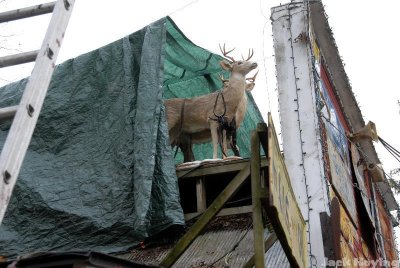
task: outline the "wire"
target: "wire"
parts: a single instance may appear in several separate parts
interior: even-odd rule
[[[380,137],[378,137],[379,140],[382,144],[385,149],[399,162],[400,162],[400,152],[392,146],[385,141]]]
[[[314,265],[313,258],[313,252],[311,242],[311,228],[310,224],[311,212],[310,197],[311,199],[308,188],[309,186],[307,180],[306,172],[304,163],[305,163],[304,157],[305,153],[303,147],[304,142],[303,138],[302,129],[299,111],[300,110],[299,97],[299,92],[300,88],[298,86],[297,79],[298,81],[295,63],[294,50],[293,44],[292,21],[291,6],[295,3],[290,3],[287,8],[288,12],[288,28],[290,36],[289,40],[291,49],[291,56],[293,69],[294,83],[296,95],[296,99],[295,99],[297,107],[296,107],[295,111],[297,114],[297,120],[299,132],[300,143],[301,157],[301,161],[300,165],[302,168],[302,175],[304,179],[305,185],[305,191],[307,198],[306,204],[307,206],[307,229],[306,231],[308,235],[308,247],[310,263],[311,263],[313,267],[317,265],[317,260],[315,259],[316,263]],[[305,11],[302,8],[301,12]]]
[[[268,102],[269,108],[268,106],[268,111],[271,112],[271,108],[270,93],[268,83],[267,69],[266,65],[266,61],[267,57],[265,55],[265,30],[267,25],[269,21],[268,17],[264,14],[264,12],[262,8],[262,0],[259,1],[260,7],[260,11],[265,20],[262,33],[262,53],[263,57],[262,62],[263,60],[264,73],[265,77],[267,94]]]
[[[384,144],[390,148],[395,152],[396,152],[397,156],[400,156],[400,152],[392,146],[385,141],[380,137],[378,137],[379,141],[380,141]]]
[[[368,161],[370,161],[370,160],[366,153],[355,143],[348,138],[346,134],[342,132],[331,122],[323,115],[320,116],[326,120],[326,122],[327,122],[338,131],[338,133],[342,135],[351,143],[355,145],[362,154],[364,158]],[[387,174],[383,168],[379,166],[377,166],[388,178],[393,179],[389,174]]]
[[[194,0],[192,1],[187,4],[182,6],[183,7],[178,8],[175,10],[169,13],[168,16],[170,16],[187,8],[195,3],[201,1],[199,0]]]

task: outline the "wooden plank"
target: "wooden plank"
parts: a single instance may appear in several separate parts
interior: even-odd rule
[[[51,19],[34,67],[23,94],[17,111],[0,156],[0,225],[5,213],[24,158],[37,122],[49,85],[55,66],[56,61],[75,0],[70,0],[66,1],[60,0],[55,4],[53,15]]]
[[[249,176],[250,172],[250,164],[247,164],[235,177],[219,195],[213,202],[209,207],[189,230],[181,238],[174,247],[163,260],[161,263],[161,267],[171,267],[181,255],[191,244],[206,226],[215,215],[221,210],[224,205],[240,188]]]
[[[0,68],[26,63],[33,62],[35,61],[38,54],[39,50],[35,50],[35,51],[24,52],[12,55],[6,56],[0,58]]]
[[[45,14],[50,13],[52,12],[56,3],[57,2],[49,2],[51,3],[46,3],[34,6],[18,9],[0,13],[0,23],[5,22],[31,17]]]
[[[218,217],[243,214],[250,213],[254,210],[253,209],[252,205],[248,205],[250,206],[245,206],[229,208],[224,208],[215,216]],[[185,219],[185,221],[188,221],[201,215],[203,213],[201,212],[196,212],[194,213],[188,213],[184,215]]]
[[[262,206],[260,198],[260,190],[261,186],[260,175],[260,140],[257,131],[252,131],[251,136],[251,188],[252,194],[253,216],[253,225],[254,249],[255,255],[254,262],[256,268],[264,268],[264,257],[265,253],[264,244],[264,227],[262,213]]]
[[[333,248],[334,252],[335,260],[342,260],[341,246],[340,243],[341,232],[340,221],[340,205],[339,201],[337,197],[334,197],[331,202],[331,229],[333,241]]]
[[[206,201],[206,197],[205,180],[204,175],[203,177],[197,178],[196,181],[196,189],[197,207],[197,212],[202,212],[206,210],[207,206]]]
[[[267,252],[274,244],[278,239],[275,233],[273,233],[268,236],[269,237],[265,240],[264,244],[265,252]],[[255,264],[255,256],[253,253],[253,255],[246,263],[243,267],[244,268],[253,268]]]
[[[267,155],[268,149],[268,127],[266,123],[258,123],[257,126],[257,131],[259,136],[260,142],[264,151],[265,155]]]
[[[203,166],[196,168],[191,169],[179,170],[176,172],[178,179],[183,179],[196,177],[212,175],[231,172],[240,171],[246,166],[250,159],[244,159],[242,160],[229,161],[214,163],[208,163]],[[266,158],[262,157],[261,163],[261,167],[268,167],[268,162]]]

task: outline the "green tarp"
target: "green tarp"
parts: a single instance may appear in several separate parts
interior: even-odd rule
[[[39,251],[94,250],[109,253],[127,250],[146,238],[155,235],[172,226],[179,226],[184,224],[175,169],[174,153],[169,146],[167,126],[162,98],[195,96],[216,90],[222,86],[217,75],[221,71],[218,62],[221,58],[193,44],[183,35],[170,18],[163,18],[139,31],[104,47],[63,63],[57,66],[36,128],[4,220],[0,228],[0,255],[11,257]],[[251,99],[245,121],[239,132],[239,146],[244,157],[249,154],[249,132],[262,117]],[[18,104],[26,79],[0,88],[0,107]],[[211,145],[200,145],[195,148],[196,159],[210,158],[212,154]],[[0,124],[0,145],[4,144],[10,122]]]

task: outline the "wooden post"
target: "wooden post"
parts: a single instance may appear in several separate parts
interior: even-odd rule
[[[206,200],[205,178],[204,176],[203,177],[197,178],[196,181],[196,189],[197,207],[197,212],[201,212],[205,211],[207,207]]]
[[[174,247],[163,260],[160,265],[163,267],[171,267],[181,255],[191,244],[200,233],[206,226],[215,215],[221,210],[224,205],[240,188],[246,180],[250,174],[250,164],[247,164],[235,177],[227,186],[218,196],[208,208],[200,217],[192,227],[181,238]]]
[[[264,243],[265,251],[266,252],[270,249],[277,240],[277,237],[275,233],[271,233],[265,241]],[[255,257],[255,255],[253,255],[246,263],[243,267],[244,268],[250,268],[254,267]]]
[[[261,186],[260,177],[260,140],[257,131],[252,131],[251,136],[251,186],[252,194],[253,216],[253,223],[254,249],[255,255],[254,259],[256,268],[264,268],[264,258],[265,254],[264,241],[264,227],[262,213],[261,197],[260,190]]]

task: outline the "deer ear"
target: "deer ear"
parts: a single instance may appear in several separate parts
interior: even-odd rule
[[[246,84],[245,90],[248,92],[249,92],[254,88],[255,84],[256,83],[249,83],[251,84]]]
[[[232,65],[228,62],[224,60],[222,61],[220,61],[220,65],[223,69],[227,71],[231,71],[232,69]]]

